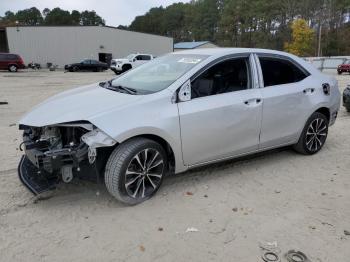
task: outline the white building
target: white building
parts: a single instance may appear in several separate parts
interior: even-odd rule
[[[105,62],[109,62],[111,58],[117,58],[124,57],[131,53],[148,53],[157,56],[173,51],[173,38],[149,34],[129,31],[106,26],[17,26],[12,27],[6,27],[4,36],[0,38],[1,41],[8,41],[0,44],[0,46],[5,47],[7,52],[18,54],[23,58],[26,64],[32,62],[39,63],[44,66],[49,63],[62,67],[66,64],[77,62],[87,58]]]

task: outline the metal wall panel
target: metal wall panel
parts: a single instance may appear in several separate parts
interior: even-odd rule
[[[48,61],[61,67],[69,63],[78,62],[83,59],[89,58],[98,60],[98,53],[112,53],[114,59],[124,57],[131,53],[149,53],[158,56],[173,51],[173,39],[166,37],[123,30],[109,27],[99,26],[37,26],[30,26],[26,27],[6,27],[9,48],[9,52],[21,55],[27,65],[31,61],[39,63],[45,66]]]

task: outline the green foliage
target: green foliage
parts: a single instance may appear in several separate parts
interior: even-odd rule
[[[292,33],[292,41],[290,42],[286,42],[285,45],[285,49],[288,53],[289,52],[298,56],[310,56],[312,53],[312,49],[314,41],[314,37],[315,33],[314,30],[309,27],[306,20],[302,19],[295,19],[291,25]]]
[[[324,55],[328,54],[346,55],[350,54],[350,45],[345,43],[343,39],[349,38],[349,34],[350,14],[350,0],[304,0],[300,1],[290,0],[194,0],[185,4],[174,4],[167,7],[153,8],[143,16],[137,16],[128,29],[136,31],[159,34],[173,37],[175,42],[184,41],[195,41],[208,40],[222,46],[266,48],[284,50],[286,42],[291,42],[293,37],[290,25],[295,19],[302,18],[316,33],[321,22],[323,28],[322,47]],[[315,36],[312,41],[308,40],[308,47],[301,53],[312,55],[316,55],[317,45]]]
[[[16,13],[9,11],[5,12],[5,16],[0,18],[0,26],[11,26],[16,25],[16,20],[19,25],[58,25],[104,25],[105,21],[94,11],[84,11],[81,13],[75,9],[71,12],[58,8],[58,7],[51,10],[47,8],[44,9],[42,13],[37,8],[33,7],[32,8],[21,10]]]

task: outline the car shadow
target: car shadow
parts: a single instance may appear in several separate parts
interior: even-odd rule
[[[257,162],[266,165],[286,160],[293,155],[298,155],[289,147],[282,147],[284,148],[275,149],[247,156],[237,158],[203,166],[178,174],[170,174],[166,176],[160,189],[154,197],[144,203],[151,201],[157,201],[157,197],[171,194],[179,188],[183,188],[189,184],[196,183],[207,184],[208,186],[220,177],[231,177],[233,180],[235,176],[242,174],[250,169],[251,164]],[[95,204],[117,208],[125,208],[129,207],[114,199],[108,192],[103,182],[97,184],[92,182],[80,180],[74,180],[68,184],[60,183],[56,190],[48,192],[49,193],[37,197],[34,201],[35,204],[40,204],[45,208],[51,208],[60,205],[65,205],[68,201],[70,205],[76,205],[81,206]],[[235,168],[239,168],[240,172],[235,172]]]

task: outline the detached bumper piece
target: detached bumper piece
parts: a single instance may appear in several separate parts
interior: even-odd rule
[[[47,191],[55,189],[58,182],[58,178],[57,175],[52,174],[41,169],[39,169],[29,160],[27,156],[22,156],[18,167],[18,171],[19,177],[21,181],[33,194],[37,195]]]

